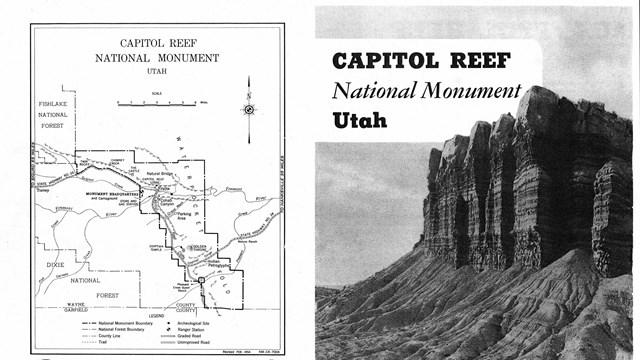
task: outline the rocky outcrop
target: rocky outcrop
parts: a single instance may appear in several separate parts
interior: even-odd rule
[[[534,86],[522,97],[516,117],[505,115],[491,125],[485,122],[476,122],[469,137],[457,135],[445,143],[442,153],[432,151],[429,163],[429,193],[424,203],[424,231],[422,241],[427,253],[453,262],[457,267],[470,264],[478,271],[486,269],[504,269],[515,263],[538,269],[550,264],[571,249],[593,250],[599,270],[611,275],[630,272],[631,230],[631,168],[632,128],[631,121],[605,111],[604,105],[581,100],[576,104],[544,88]]]
[[[596,267],[607,276],[615,277],[630,271],[632,259],[632,227],[633,223],[632,212],[633,197],[632,188],[631,163],[617,159],[608,162],[598,171],[594,187],[595,191],[595,199],[593,207],[592,248]]]
[[[428,188],[429,193],[424,201],[423,209],[424,225],[423,235],[420,242],[424,243],[424,239],[435,239],[438,235],[439,231],[438,194],[436,183],[436,179],[441,159],[442,151],[435,148],[432,148],[429,155],[427,174]],[[434,247],[433,240],[431,240]]]
[[[513,260],[514,242],[511,232],[514,224],[514,201],[513,186],[515,175],[515,158],[513,144],[515,120],[509,113],[501,116],[493,128],[489,142],[490,162],[490,179],[486,205],[486,212],[487,222],[485,236],[485,255],[480,263],[474,263],[474,267],[478,270],[489,268],[503,270],[512,265]]]
[[[470,264],[477,268],[483,265],[487,256],[486,250],[487,246],[484,235],[486,227],[486,200],[488,192],[490,176],[489,165],[489,140],[491,133],[491,125],[486,122],[476,122],[472,129],[470,137],[470,144],[465,158],[463,170],[463,190],[462,197],[466,202],[468,210],[466,231],[469,239],[469,252],[468,256]]]
[[[466,202],[462,197],[463,175],[463,167],[469,144],[469,137],[457,135],[445,143],[440,157],[433,196],[430,200],[430,204],[434,204],[435,208],[428,211],[434,217],[425,219],[425,226],[432,229],[429,237],[425,236],[425,242],[429,242],[429,252],[435,256],[442,257],[460,266],[465,265],[468,261],[467,206]],[[430,154],[437,157],[437,153]],[[430,157],[429,163],[433,162]]]

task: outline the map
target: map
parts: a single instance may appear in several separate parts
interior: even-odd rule
[[[31,353],[36,354],[284,354],[284,208],[285,170],[284,141],[284,24],[31,24]]]

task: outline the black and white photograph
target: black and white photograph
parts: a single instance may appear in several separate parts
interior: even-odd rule
[[[507,112],[491,123],[478,121],[466,136],[456,135],[437,147],[429,144],[317,143],[316,158],[316,357],[330,359],[368,358],[372,359],[501,358],[589,358],[610,359],[632,357],[632,171],[631,166],[632,122],[604,110],[602,103],[582,101],[576,104],[542,87],[533,87],[524,95],[515,117]],[[426,188],[419,218],[405,207],[413,205],[417,210],[420,197],[414,192]],[[378,265],[403,249],[411,249],[387,266]],[[378,266],[379,271],[354,281],[354,275],[370,273]],[[407,229],[420,234],[412,238]]]
[[[538,7],[534,8],[337,8],[326,7],[318,11],[317,36],[332,38],[443,38],[447,37],[534,38],[542,50],[542,82],[522,91],[514,108],[491,108],[494,116],[467,119],[468,127],[464,133],[445,121],[445,114],[424,112],[404,114],[452,131],[448,137],[437,139],[424,132],[424,143],[380,143],[370,142],[316,143],[316,359],[631,359],[633,355],[633,260],[633,126],[631,118],[631,13],[625,8]],[[349,16],[366,20],[358,26],[332,28],[327,25]],[[475,21],[462,23],[459,14],[474,12]],[[460,101],[469,113],[479,102]],[[448,117],[461,111],[450,106]]]

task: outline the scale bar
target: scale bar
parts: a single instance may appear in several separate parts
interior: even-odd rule
[[[195,104],[183,104],[179,103],[163,104],[155,103],[143,104],[123,103],[118,103],[118,106],[140,107],[153,106],[169,107],[174,106],[186,106],[193,107],[197,105]]]

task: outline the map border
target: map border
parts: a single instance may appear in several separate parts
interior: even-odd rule
[[[147,356],[151,355],[166,356],[170,355],[183,356],[286,356],[286,351],[286,22],[281,22],[128,22],[33,22],[29,24],[29,138],[29,208],[30,224],[29,235],[30,275],[29,342],[30,346],[29,353],[33,355],[84,355]],[[280,341],[281,345],[280,353],[253,353],[249,354],[235,353],[161,352],[167,349],[159,349],[155,352],[53,352],[40,351],[35,347],[34,338],[35,325],[34,308],[35,303],[33,294],[35,277],[33,260],[34,236],[34,190],[32,186],[33,146],[35,138],[35,133],[33,125],[34,107],[34,64],[33,33],[34,27],[39,25],[50,26],[55,25],[88,26],[111,25],[117,26],[136,25],[184,25],[188,26],[199,25],[276,25],[281,26],[282,35],[280,43],[281,49],[280,54],[282,75],[280,79],[280,104],[282,108],[279,121],[280,147],[280,155],[281,188],[280,192],[282,207],[282,228],[281,232],[282,242],[281,256],[282,306],[282,314],[280,324],[282,328]]]

